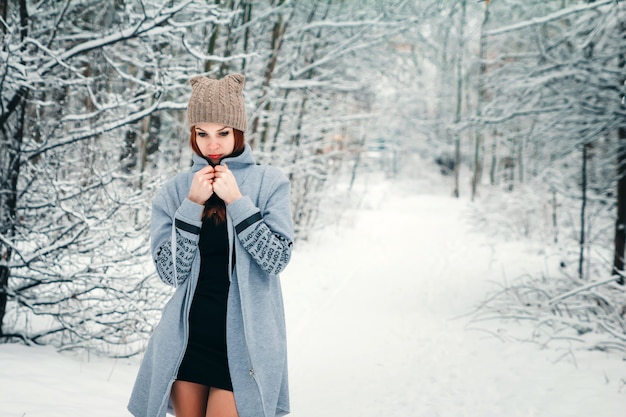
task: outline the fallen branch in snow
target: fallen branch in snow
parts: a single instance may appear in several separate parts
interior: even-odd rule
[[[626,323],[623,311],[624,297],[624,289],[611,283],[615,282],[615,277],[570,288],[578,282],[565,276],[556,278],[536,277],[525,275],[512,283],[500,284],[501,288],[489,296],[477,309],[473,315],[471,323],[492,321],[505,322],[529,322],[534,323],[530,339],[544,346],[564,341],[593,350],[626,352]],[[496,335],[503,341],[503,333],[514,331],[512,327],[507,327],[506,332],[502,328],[488,331]]]
[[[615,277],[612,278],[601,281],[597,281],[574,289],[556,297],[552,298],[548,303],[553,304],[577,294],[593,288],[617,281]]]

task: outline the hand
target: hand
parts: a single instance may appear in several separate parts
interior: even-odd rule
[[[238,187],[238,185],[232,173],[228,168],[226,164],[215,166],[215,177],[213,183],[213,190],[227,205],[242,197],[242,195]]]
[[[213,186],[215,175],[215,170],[213,166],[208,165],[194,174],[188,197],[188,199],[198,204],[204,205],[207,200],[211,197],[214,191]]]

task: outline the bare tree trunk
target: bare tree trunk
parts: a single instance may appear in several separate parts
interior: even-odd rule
[[[466,0],[462,0],[462,12],[460,22],[459,36],[457,52],[457,97],[455,117],[454,123],[457,127],[461,119],[462,103],[463,75],[462,73],[463,69],[464,37],[464,28],[466,17]],[[453,194],[457,199],[460,195],[459,188],[459,179],[461,160],[460,141],[461,143],[460,134],[457,129],[455,140],[455,157],[454,174],[455,182]]]
[[[215,51],[216,44],[219,33],[219,25],[214,25],[212,28],[207,51],[209,56],[213,55]],[[208,59],[205,63],[205,69],[204,67],[205,72],[209,73],[212,68],[212,61]],[[220,5],[222,0],[215,0],[215,5]]]
[[[622,120],[621,126],[618,129],[617,176],[617,207],[614,246],[613,275],[618,276],[618,284],[625,285],[625,279],[623,274],[624,268],[624,262],[626,234],[626,120]],[[619,58],[618,68],[622,68],[622,74],[626,68],[626,51],[625,49]],[[621,99],[621,107],[623,111],[626,111],[625,97],[626,93],[623,93]],[[626,36],[626,22],[621,22],[621,33]],[[626,82],[626,77],[624,77],[620,84],[623,89]]]
[[[261,100],[262,104],[263,114],[267,114],[271,110],[272,106],[271,100],[268,96],[271,82],[274,76],[274,72],[283,41],[283,36],[289,24],[289,18],[285,20],[281,10],[273,26],[271,44],[270,43],[271,53],[265,69]],[[266,119],[263,123],[263,130],[259,141],[262,148],[267,140],[269,127],[269,123]],[[257,116],[254,120],[251,133],[254,135],[259,131],[259,117]],[[278,0],[276,6],[278,7],[282,6],[285,0]],[[250,146],[254,145],[254,138],[249,140]],[[294,8],[291,9],[293,13]]]
[[[5,22],[7,21],[8,4],[8,0],[3,0],[0,4],[0,16],[2,17],[2,21]],[[0,29],[2,33],[6,34],[7,28],[5,25],[0,25]]]
[[[7,144],[3,151],[4,155],[2,166],[2,176],[0,186],[0,235],[2,239],[0,243],[0,295],[0,337],[4,335],[2,323],[5,315],[8,298],[8,286],[10,275],[10,268],[8,264],[14,251],[9,242],[15,235],[16,216],[18,197],[17,189],[20,172],[20,157],[23,140],[26,93],[22,96],[14,117],[16,121],[14,130],[6,125],[2,125],[0,143]]]
[[[491,148],[491,156],[490,179],[490,184],[495,186],[496,181],[497,159],[497,150],[498,132],[494,130],[492,143]]]
[[[148,160],[150,156],[158,151],[160,145],[159,141],[161,126],[161,117],[159,113],[153,113],[141,121],[141,133],[139,143],[139,181],[138,188],[142,189],[144,184],[145,178],[144,178],[148,164]]]
[[[218,73],[220,78],[224,76],[230,72],[230,64],[226,58],[232,56],[234,46],[235,48],[236,37],[233,33],[234,29],[240,25],[239,20],[241,18],[243,18],[243,14],[236,19],[233,19],[229,25],[226,25],[225,42],[224,48],[221,54],[224,59],[221,63],[219,69]],[[229,1],[231,12],[233,12],[240,7],[240,3],[235,1],[231,0]]]
[[[558,243],[558,206],[557,195],[556,190],[552,190],[552,217],[553,237],[553,241],[554,243]]]
[[[244,11],[242,18],[242,25],[246,25],[246,29],[245,29],[244,33],[243,46],[243,50],[244,54],[248,54],[249,47],[250,29],[247,25],[251,20],[253,3],[252,1],[244,1],[243,6]],[[241,65],[241,71],[245,72],[246,67],[247,63],[246,59],[244,58]]]
[[[486,38],[484,34],[489,18],[489,2],[486,2],[483,19],[481,27],[481,31],[479,51],[480,66],[479,75],[479,86],[478,101],[476,107],[476,118],[479,119],[481,115],[481,106],[484,101],[486,101],[486,89],[484,85],[484,79],[486,72]],[[474,170],[472,178],[472,183],[471,198],[473,202],[476,195],[478,185],[482,177],[483,161],[483,157],[481,151],[484,139],[482,134],[482,130],[480,127],[476,129],[474,156]]]
[[[365,128],[365,122],[361,120],[360,127],[361,125],[359,136],[359,146],[355,156],[354,164],[353,164],[350,182],[348,189],[351,191],[355,182],[361,158],[362,150],[364,147],[366,139]]]
[[[616,221],[614,239],[614,249],[613,274],[619,277],[618,282],[624,286],[624,276],[622,275],[624,270],[624,256],[626,236],[626,128],[620,128],[618,131],[618,140],[619,142],[617,156],[617,206]]]
[[[16,218],[18,198],[18,182],[21,167],[20,160],[24,138],[24,122],[28,90],[22,88],[13,94],[11,99],[5,108],[3,96],[8,93],[10,95],[12,91],[5,92],[0,90],[0,99],[3,105],[0,117],[0,146],[3,150],[0,159],[0,291],[0,337],[5,335],[3,324],[8,298],[8,286],[11,273],[9,263],[13,254],[13,248],[10,242],[15,235],[16,229]],[[22,42],[28,33],[28,16],[25,0],[19,1],[20,23],[21,27],[20,36]],[[8,13],[8,2],[3,2],[1,12],[5,18]]]
[[[586,232],[585,228],[586,226],[585,220],[587,204],[587,181],[588,183],[587,173],[588,163],[587,158],[589,149],[591,146],[591,141],[586,138],[583,144],[583,158],[581,182],[582,194],[582,201],[580,209],[580,253],[578,259],[578,277],[582,280],[584,276],[583,269],[583,265],[585,258]],[[584,53],[585,57],[589,60],[593,59],[594,42],[590,42],[585,46]]]
[[[584,252],[586,243],[586,230],[585,232],[586,224],[585,220],[586,214],[587,192],[587,158],[588,144],[583,144],[582,157],[581,183],[582,193],[582,198],[580,215],[581,219],[579,245],[579,257],[578,274],[580,279],[583,279]]]
[[[437,102],[436,118],[437,122],[435,128],[435,138],[437,139],[441,138],[444,134],[446,135],[445,140],[446,146],[449,142],[449,137],[447,137],[447,130],[443,129],[444,125],[448,123],[447,119],[444,123],[444,112],[447,116],[448,109],[444,109],[444,103],[447,103],[443,96],[447,88],[448,79],[452,65],[449,64],[448,59],[448,44],[451,27],[450,25],[445,25],[442,29],[443,33],[441,36],[442,41],[441,52],[441,69],[439,79],[440,85],[438,89],[439,95]],[[455,9],[453,7],[449,14],[451,19]]]
[[[270,152],[274,152],[278,143],[278,140],[282,127],[283,120],[287,113],[286,109],[288,105],[288,98],[292,89],[286,89],[283,95],[281,108],[278,114],[278,118],[271,145]],[[307,23],[312,23],[317,7],[317,3],[315,3],[312,8],[307,18]],[[297,57],[301,55],[304,42],[301,39],[298,49]],[[308,60],[304,61],[308,63],[314,60],[316,49],[314,46],[312,57]],[[324,17],[325,19],[332,0],[328,0],[327,11]],[[303,101],[306,100],[306,88],[303,94]],[[308,77],[312,74],[312,69],[306,73]],[[321,36],[321,29],[320,29],[317,36],[318,40]],[[293,75],[290,75],[290,80],[293,80]]]

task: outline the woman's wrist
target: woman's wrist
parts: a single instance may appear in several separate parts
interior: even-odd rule
[[[201,205],[204,205],[205,201],[200,201],[200,200],[197,196],[190,194],[187,197],[187,199],[194,203]]]
[[[230,198],[229,201],[225,201],[226,204],[228,205],[242,198],[242,195],[240,194],[236,195],[238,196],[234,196],[234,198]]]

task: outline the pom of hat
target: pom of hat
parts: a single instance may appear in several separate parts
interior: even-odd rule
[[[241,74],[230,74],[225,77],[218,80],[199,75],[190,79],[192,90],[189,102],[187,108],[187,119],[189,127],[201,122],[218,123],[232,127],[238,130],[245,131],[247,127],[247,121],[245,111],[245,104],[242,95],[246,78]]]

